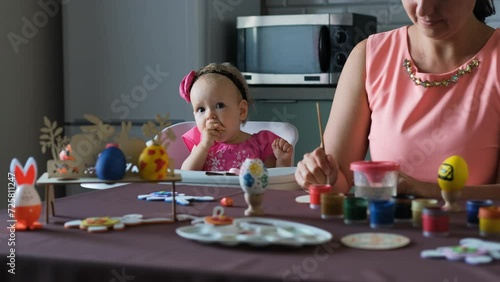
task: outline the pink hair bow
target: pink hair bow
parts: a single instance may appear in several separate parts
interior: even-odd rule
[[[196,72],[195,71],[191,71],[183,78],[179,86],[179,91],[180,95],[186,102],[190,103],[190,91],[194,80],[196,76]]]

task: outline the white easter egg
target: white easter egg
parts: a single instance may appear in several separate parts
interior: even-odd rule
[[[254,158],[247,158],[243,163],[240,169],[239,180],[241,188],[248,194],[260,194],[264,192],[268,184],[268,171],[261,159]]]

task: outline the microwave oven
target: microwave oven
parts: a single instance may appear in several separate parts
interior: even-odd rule
[[[338,14],[314,14],[237,17],[237,60],[236,65],[245,77],[249,85],[336,85],[343,67],[353,47],[371,34],[376,33],[376,17],[352,13],[342,13]]]

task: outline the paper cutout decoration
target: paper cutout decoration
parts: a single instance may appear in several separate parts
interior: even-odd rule
[[[11,162],[10,167],[10,172],[15,178],[15,182],[17,187],[14,196],[14,204],[13,213],[16,221],[15,230],[39,229],[42,228],[42,224],[37,221],[41,215],[42,207],[40,196],[34,187],[37,176],[37,165],[34,158],[30,157],[23,168],[17,159],[14,158]]]
[[[214,208],[211,216],[206,216],[201,218],[197,218],[191,221],[192,224],[207,224],[211,226],[218,226],[229,225],[233,223],[234,218],[225,215],[224,207],[220,206],[219,206],[214,207]]]
[[[185,206],[190,204],[190,202],[195,201],[205,202],[206,201],[213,201],[215,197],[209,196],[194,196],[182,194],[175,192],[175,199],[177,204]],[[172,192],[164,191],[158,191],[152,193],[143,195],[139,195],[138,198],[140,200],[155,201],[159,201],[172,202],[173,198]]]
[[[500,260],[500,243],[496,242],[484,241],[480,239],[470,238],[461,239],[458,246],[450,246],[442,247],[432,250],[425,250],[420,253],[420,256],[427,259],[432,258],[445,258],[452,261],[465,261],[466,263],[475,265],[480,264],[490,263],[494,260]]]
[[[64,225],[65,228],[78,228],[86,230],[91,233],[98,232],[105,232],[111,230],[123,230],[127,226],[135,226],[143,224],[154,224],[169,223],[173,220],[166,218],[157,218],[143,219],[143,215],[139,214],[129,214],[122,217],[93,217],[87,218],[83,220],[75,220],[67,222]]]

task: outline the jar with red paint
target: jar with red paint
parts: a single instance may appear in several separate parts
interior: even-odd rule
[[[449,213],[445,210],[440,207],[425,207],[422,212],[422,219],[423,235],[427,237],[436,236],[448,236],[450,229],[450,224]]]

